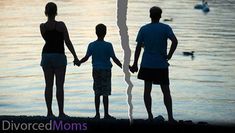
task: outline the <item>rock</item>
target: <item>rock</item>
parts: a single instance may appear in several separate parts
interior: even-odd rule
[[[201,125],[208,125],[208,123],[206,122],[199,122],[196,124]]]
[[[163,123],[165,120],[163,116],[160,115],[156,117],[155,116],[154,121],[161,123]]]
[[[183,124],[189,125],[193,125],[194,124],[191,120],[187,120],[183,122],[185,123]]]

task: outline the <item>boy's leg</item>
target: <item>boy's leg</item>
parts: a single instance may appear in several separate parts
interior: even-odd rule
[[[145,105],[148,115],[148,119],[152,120],[153,118],[152,112],[151,109],[152,100],[151,97],[152,83],[151,81],[143,81],[145,82],[144,95],[144,99]]]
[[[100,105],[100,95],[95,95],[95,105],[96,113],[95,118],[99,119],[100,117],[99,109]]]
[[[104,119],[116,119],[116,118],[110,115],[109,114],[108,109],[109,111],[109,96],[103,96],[103,100],[104,110]]]
[[[109,116],[108,109],[109,100],[108,96],[103,96],[103,100],[104,110],[104,116]]]
[[[169,85],[161,85],[161,89],[164,97],[164,103],[166,107],[168,115],[168,121],[171,121],[169,122],[174,121],[175,121],[173,117],[172,108],[172,98],[171,97]]]

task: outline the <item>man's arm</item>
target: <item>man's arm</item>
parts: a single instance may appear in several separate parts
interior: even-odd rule
[[[141,49],[141,44],[137,44],[134,57],[134,62],[132,66],[129,66],[131,72],[133,73],[138,71],[138,60],[140,55]]]
[[[167,56],[167,60],[170,60],[176,49],[178,44],[178,41],[175,35],[173,35],[173,36],[168,39],[170,39],[172,43],[168,54]]]

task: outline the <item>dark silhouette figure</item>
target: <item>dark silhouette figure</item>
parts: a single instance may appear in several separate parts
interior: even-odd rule
[[[202,4],[197,4],[193,7],[196,9],[203,9],[201,10],[205,13],[208,13],[210,11],[209,6],[207,1],[203,0],[202,0]]]
[[[163,21],[167,22],[168,21],[173,21],[173,18],[165,18]]]
[[[162,12],[161,8],[155,6],[150,9],[150,13],[151,23],[148,24],[142,27],[141,28],[136,39],[137,43],[136,49],[135,51],[134,62],[132,66],[130,66],[130,72],[138,72],[138,61],[141,50],[141,47],[144,47],[144,51],[143,55],[140,69],[138,74],[138,78],[144,81],[145,85],[144,86],[144,99],[145,105],[148,115],[148,119],[151,120],[153,119],[153,115],[151,110],[152,102],[151,96],[152,84],[159,84],[163,93],[164,97],[164,103],[167,109],[168,117],[169,122],[176,122],[173,117],[172,108],[172,100],[170,92],[169,83],[168,60],[170,60],[173,54],[176,49],[178,42],[170,26],[159,22]],[[167,41],[168,37],[172,42],[169,53],[167,55]]]
[[[190,51],[192,52],[183,52],[183,55],[186,56],[193,56],[194,55],[194,51]]]
[[[195,57],[194,56],[194,51],[190,51],[192,52],[183,52],[183,55],[186,56],[191,56],[191,58],[193,61]]]
[[[96,119],[100,119],[99,107],[100,105],[100,96],[103,96],[104,114],[104,119],[115,119],[113,116],[109,115],[108,109],[109,103],[109,95],[111,95],[111,69],[112,65],[110,61],[111,57],[115,63],[122,69],[122,65],[115,55],[113,48],[111,43],[104,41],[104,38],[106,34],[106,26],[103,24],[98,24],[96,27],[96,34],[98,38],[96,41],[90,43],[87,50],[85,57],[80,60],[80,63],[84,63],[88,60],[91,55],[92,57],[92,61],[93,71],[92,73],[94,82],[93,85],[93,89],[95,93],[95,104],[96,114],[94,118]]]
[[[66,69],[67,61],[64,50],[64,43],[65,41],[66,45],[72,54],[74,58],[74,64],[78,65],[79,67],[79,59],[78,59],[73,46],[70,40],[68,32],[65,23],[61,21],[56,21],[55,18],[57,14],[57,7],[55,3],[51,2],[48,2],[45,8],[45,14],[47,17],[47,21],[44,23],[40,24],[40,27],[41,35],[45,41],[45,44],[42,51],[42,55],[41,64],[44,74],[46,86],[45,87],[45,99],[47,107],[47,115],[48,117],[52,116],[54,117],[51,106],[52,104],[53,87],[54,77],[56,78],[56,96],[58,104],[59,110],[59,117],[62,117],[67,116],[64,112],[64,84]]]

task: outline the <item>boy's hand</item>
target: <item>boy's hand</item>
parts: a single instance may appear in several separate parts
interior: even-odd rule
[[[122,66],[121,62],[117,65],[122,69]]]
[[[122,70],[122,65],[120,67]]]
[[[138,72],[138,67],[139,66],[135,65],[130,66],[129,64],[129,68],[132,73],[137,72]]]

